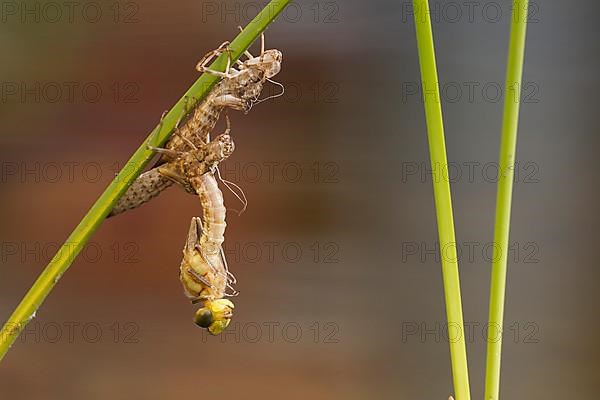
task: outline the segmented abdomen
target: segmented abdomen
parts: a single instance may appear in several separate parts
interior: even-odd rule
[[[162,175],[159,171],[159,167],[150,170],[140,175],[132,184],[121,198],[117,202],[108,216],[109,217],[119,214],[130,209],[136,208],[157,196],[165,189],[173,184],[173,181]]]
[[[203,234],[200,240],[202,246],[208,253],[219,253],[224,239],[226,210],[222,193],[218,186],[217,180],[213,174],[206,174],[192,179],[191,183],[198,193],[203,210]]]
[[[184,142],[180,136],[184,137],[190,140],[197,146],[205,144],[209,141],[209,136],[215,126],[224,107],[215,103],[215,98],[219,97],[223,91],[222,85],[220,82],[199,105],[195,108],[193,112],[179,127],[179,135],[173,135],[167,143],[166,148],[171,150],[182,151],[189,150],[189,146]]]
[[[203,210],[203,220],[196,222],[202,224],[201,233],[197,239],[197,245],[190,249],[192,241],[188,235],[188,243],[184,252],[184,258],[182,262],[180,278],[187,296],[193,299],[212,300],[223,298],[226,292],[229,276],[221,252],[221,247],[224,240],[226,210],[224,205],[222,193],[213,174],[209,173],[193,178],[191,182],[198,193]]]

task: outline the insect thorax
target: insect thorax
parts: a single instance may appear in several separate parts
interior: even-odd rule
[[[255,101],[256,101],[261,93],[266,77],[264,71],[254,68],[249,68],[244,70],[243,70],[234,78],[228,82],[224,82],[228,86],[227,88],[232,94],[241,99],[248,104],[248,108]]]

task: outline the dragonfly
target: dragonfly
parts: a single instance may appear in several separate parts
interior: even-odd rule
[[[160,159],[152,169],[140,175],[117,202],[108,216],[110,217],[140,206],[154,198],[174,183],[179,182],[177,175],[172,173],[170,162],[174,162],[187,147],[199,148],[198,155],[202,153],[205,146],[211,143],[210,136],[223,110],[228,109],[240,110],[246,113],[256,104],[266,100],[283,94],[283,85],[271,79],[281,71],[282,53],[276,49],[265,50],[264,33],[261,37],[261,51],[259,56],[253,56],[249,51],[245,52],[247,59],[233,64],[229,56],[225,72],[216,71],[209,68],[209,63],[224,52],[230,54],[229,42],[225,42],[216,49],[206,54],[198,63],[196,68],[199,72],[218,75],[221,79],[204,99],[191,110],[187,109],[190,102],[186,99],[183,113],[176,125],[173,135],[162,150]],[[280,86],[282,91],[278,94],[259,100],[264,84],[268,81]],[[195,193],[192,189],[183,185],[189,193]],[[162,118],[156,131],[161,130]]]
[[[184,293],[194,303],[201,303],[201,307],[195,312],[194,321],[198,326],[207,329],[210,334],[217,335],[223,332],[230,323],[233,313],[234,305],[232,301],[226,298],[238,295],[232,285],[236,283],[235,277],[229,271],[222,246],[226,224],[225,220],[226,210],[223,204],[223,198],[214,175],[208,172],[194,180],[194,186],[197,190],[203,209],[203,220],[199,217],[193,217],[191,221],[180,267],[180,280],[184,288]]]
[[[231,137],[229,118],[227,118],[227,129],[207,144],[198,147],[191,142],[186,142],[190,148],[185,151],[151,147],[155,152],[171,157],[170,161],[146,173],[149,178],[174,182],[189,192],[198,196],[203,212],[203,217],[192,217],[180,267],[180,277],[186,296],[194,303],[201,303],[202,307],[196,313],[194,320],[197,325],[208,330],[213,336],[222,333],[230,323],[234,307],[233,302],[225,297],[238,295],[233,286],[236,282],[234,275],[229,272],[222,245],[224,241],[226,210],[222,193],[217,182],[218,177],[244,204],[244,210],[248,202],[238,185],[221,178],[217,164],[229,157],[236,147]],[[241,196],[236,193],[230,185],[240,190]],[[124,209],[117,209],[113,212],[122,212]],[[132,201],[123,203],[132,206]],[[155,169],[159,175],[153,174]]]

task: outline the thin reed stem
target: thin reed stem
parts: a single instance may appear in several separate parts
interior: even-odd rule
[[[449,181],[443,177],[442,171],[447,162],[442,114],[437,75],[434,44],[428,2],[427,0],[413,0],[415,22],[419,57],[431,163],[433,172],[433,182],[440,248],[444,250],[441,258],[449,336],[451,336],[450,345],[450,350],[454,389],[457,400],[470,400],[470,393],[460,287],[453,216]]]
[[[499,399],[503,321],[504,315],[505,296],[510,220],[518,123],[521,85],[524,55],[528,5],[528,0],[515,0],[513,4],[505,88],[505,93],[499,166],[501,172],[498,179],[494,236],[494,256],[492,262],[491,287],[490,292],[488,336],[486,368],[485,395],[485,400],[495,400]]]

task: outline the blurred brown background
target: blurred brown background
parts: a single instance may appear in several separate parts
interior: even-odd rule
[[[190,322],[194,309],[185,300],[176,274],[190,217],[201,213],[197,199],[173,188],[146,206],[104,223],[0,365],[0,399],[159,399],[184,397],[262,399],[445,399],[452,390],[437,237],[411,2],[297,1],[267,31],[267,47],[283,51],[284,65],[277,79],[288,87],[285,96],[258,105],[247,115],[231,112],[236,151],[223,167],[224,176],[244,187],[251,205],[241,217],[229,212],[226,242],[229,264],[239,280],[235,319],[222,337],[209,337]],[[197,78],[194,65],[204,53],[237,34],[236,25],[245,25],[265,2],[193,1],[75,2],[26,2],[3,2],[0,26],[2,99],[0,105],[1,215],[0,315],[4,321],[55,251],[161,116]],[[502,379],[503,399],[593,398],[599,391],[597,264],[593,255],[598,246],[597,130],[598,4],[590,0],[572,4],[556,0],[532,3],[528,32],[513,211]],[[468,350],[473,398],[483,397],[486,321],[502,97],[511,2],[472,2],[431,1],[453,192],[465,318],[469,325]],[[235,198],[225,193],[228,207],[238,207]]]

